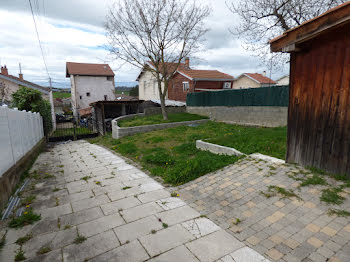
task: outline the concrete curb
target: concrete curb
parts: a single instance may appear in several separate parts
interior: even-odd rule
[[[126,136],[134,135],[135,134],[140,133],[144,133],[152,131],[157,130],[165,129],[179,126],[205,123],[209,121],[209,119],[205,119],[189,121],[177,122],[160,124],[131,127],[119,127],[118,125],[118,121],[123,120],[121,119],[131,118],[139,116],[144,116],[143,112],[142,114],[138,114],[123,116],[112,120],[112,137],[116,139]]]
[[[202,141],[203,140],[197,140],[196,143],[196,148],[204,151],[208,151],[214,153],[214,154],[225,155],[245,156],[247,155],[243,153],[233,148],[228,147],[215,144]],[[284,160],[269,156],[258,153],[254,153],[247,156],[254,158],[255,159],[259,159],[271,162],[277,164],[284,164],[285,162]]]

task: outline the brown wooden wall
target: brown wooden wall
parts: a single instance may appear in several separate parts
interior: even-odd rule
[[[317,167],[335,173],[346,173],[350,178],[350,26],[349,24],[301,45],[302,52],[291,53],[291,81],[289,102],[287,162]]]

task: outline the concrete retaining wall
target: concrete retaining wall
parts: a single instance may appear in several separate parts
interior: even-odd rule
[[[243,153],[233,148],[223,146],[206,142],[205,142],[201,140],[197,140],[196,143],[196,147],[201,150],[205,151],[209,151],[215,154],[231,155],[240,156],[244,155]]]
[[[144,116],[143,112],[142,114],[129,115],[120,117],[113,120],[112,121],[112,137],[116,139],[126,136],[134,135],[135,134],[140,133],[144,133],[156,130],[158,130],[170,128],[178,126],[194,124],[198,124],[207,122],[210,119],[206,119],[190,121],[179,122],[169,123],[150,125],[139,126],[133,127],[119,127],[118,125],[118,121],[122,119],[133,118],[137,116]]]
[[[187,107],[187,112],[200,115],[207,116],[212,120],[225,122],[233,124],[260,126],[270,127],[285,126],[287,125],[288,107],[258,106],[227,107],[226,106],[202,107]]]

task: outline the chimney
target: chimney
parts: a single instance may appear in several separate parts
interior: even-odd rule
[[[266,76],[266,71],[263,71],[263,76]]]
[[[3,67],[1,67],[1,74],[6,75],[4,76],[8,76],[8,70],[6,66],[6,65]]]
[[[190,61],[189,57],[186,57],[185,60],[185,65],[186,69],[189,69],[190,67]]]
[[[21,63],[19,63],[19,68],[20,72],[19,75],[19,79],[23,80],[23,75],[21,69]]]

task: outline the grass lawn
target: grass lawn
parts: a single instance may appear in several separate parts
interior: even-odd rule
[[[52,136],[54,137],[69,136],[73,136],[74,134],[74,129],[72,128],[60,128],[55,130]],[[85,127],[78,127],[80,128],[76,128],[76,135],[92,134],[93,133],[92,130],[89,129]]]
[[[124,91],[116,90],[115,92],[116,94],[120,94],[124,93],[124,95],[129,95],[129,91]]]
[[[155,115],[147,116],[141,117],[143,116],[118,121],[118,125],[121,127],[129,127],[147,125],[166,123],[177,122],[188,121],[204,119],[206,119],[209,117],[206,117],[194,114],[184,113],[176,113],[172,114],[168,114],[168,120],[163,120],[163,119],[162,115]]]
[[[139,163],[153,175],[162,177],[164,181],[173,185],[177,185],[185,183],[230,164],[234,163],[240,158],[233,156],[222,156],[203,151],[196,149],[195,143],[197,139],[221,138],[220,142],[230,138],[234,141],[227,141],[237,149],[245,153],[259,152],[267,155],[284,157],[286,150],[286,128],[265,128],[245,127],[209,121],[209,122],[195,127],[183,126],[125,137],[117,140],[112,138],[111,134],[101,137],[94,138],[89,140],[91,143],[95,143],[103,145]]]
[[[71,97],[71,93],[63,92],[53,92],[53,98],[69,98]]]

